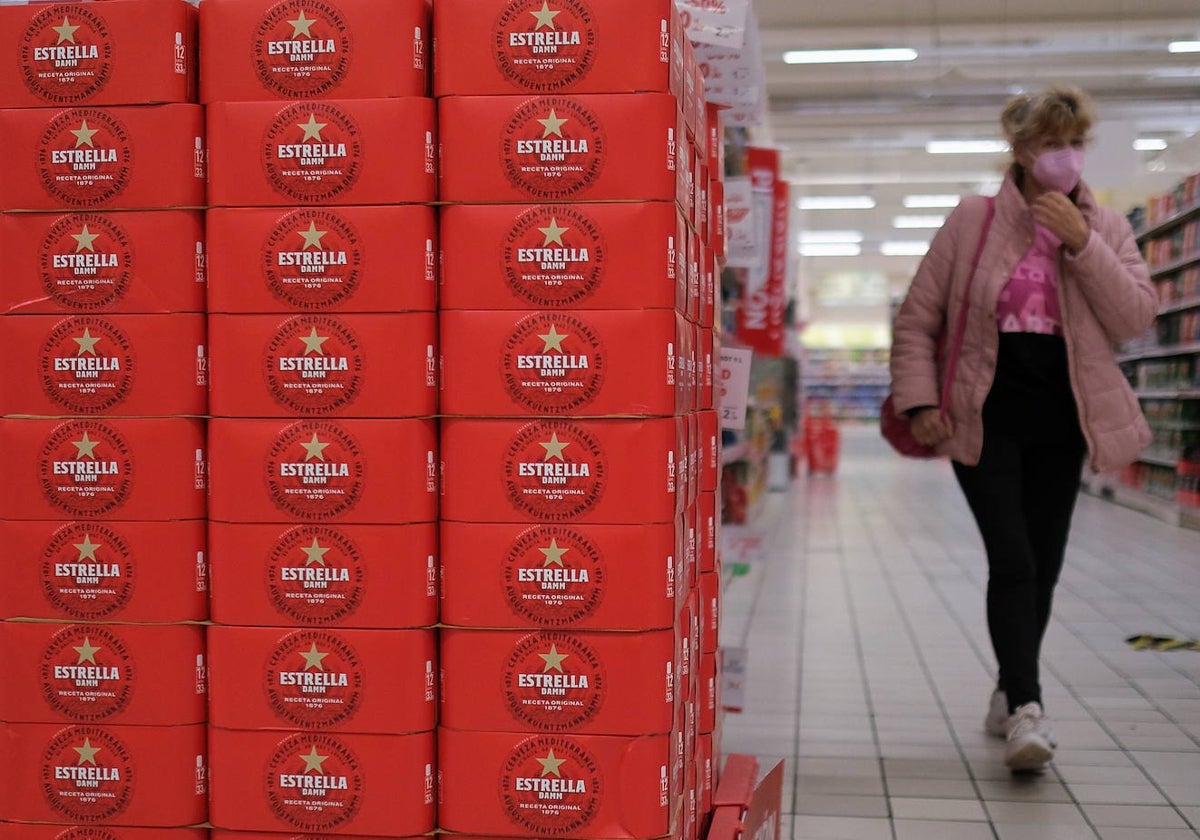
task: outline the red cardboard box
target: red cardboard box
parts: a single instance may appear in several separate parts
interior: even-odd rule
[[[443,492],[441,518],[452,521],[477,522],[527,521],[622,524],[672,521],[683,509],[677,488],[683,456],[683,430],[677,418],[642,420],[595,420],[591,421],[450,419],[442,423]]]
[[[209,831],[203,828],[175,828],[177,829],[77,826],[0,823],[0,833],[8,840],[209,840]]]
[[[205,516],[206,487],[203,421],[187,419],[86,419],[66,420],[36,419],[0,419],[0,450],[8,453],[7,479],[0,489],[0,518],[19,520],[61,520],[75,517],[111,520],[146,520],[199,519]]]
[[[721,117],[721,106],[711,103],[706,103],[706,114],[705,123],[708,139],[706,146],[707,160],[706,165],[711,175],[719,181],[725,173],[724,133],[723,121]]]
[[[212,829],[211,840],[318,840],[322,837],[334,836],[339,840],[392,840],[397,836],[393,835],[382,836],[378,835],[371,836],[338,834],[334,835],[315,835],[304,833],[253,832],[235,831],[226,831],[219,829]],[[401,838],[401,840],[418,840],[419,836],[410,838]]]
[[[273,3],[266,0],[214,0],[203,5],[200,17],[200,34],[207,47],[202,54],[201,98],[203,102],[316,98],[367,98],[423,96],[427,91],[429,18],[427,0],[370,0],[366,2]]]
[[[719,574],[714,571],[700,574],[699,593],[699,601],[701,624],[700,651],[707,654],[715,652],[718,648],[718,637],[720,617],[721,582]]]
[[[373,834],[395,836],[425,834],[434,828],[434,732],[406,735],[344,735],[327,733],[234,731],[215,728],[210,730],[211,761],[213,769],[210,820],[218,828],[263,831]]]
[[[411,97],[391,99],[360,99],[278,102],[219,102],[207,106],[210,171],[208,199],[212,206],[264,206],[288,204],[370,204],[429,203],[436,198],[434,102],[430,99]]]
[[[197,211],[138,211],[116,213],[0,214],[0,240],[5,241],[6,281],[0,288],[0,314],[99,313],[151,313],[204,312],[205,304],[204,235],[202,215]],[[105,0],[120,4],[125,0]]]
[[[436,432],[433,420],[235,420],[213,419],[209,425],[213,480],[211,518],[224,522],[319,521],[363,524],[429,522],[437,518]]]
[[[432,311],[436,310],[436,218],[434,208],[413,205],[368,207],[256,208],[211,209],[207,214],[209,265],[208,311],[215,313],[257,313],[303,311],[377,312]],[[258,266],[251,277],[246,266]]]
[[[212,680],[211,725],[228,729],[299,729],[374,734],[399,734],[432,730],[436,724],[435,667],[437,644],[434,630],[392,630],[286,629],[213,626],[207,629]]]
[[[646,630],[672,627],[687,591],[682,579],[683,557],[674,523],[650,526],[520,525],[442,522],[440,548],[442,586],[441,622],[446,625],[483,628],[518,627],[623,630]]]
[[[0,555],[0,576],[6,583],[0,590],[0,619],[21,618],[70,621],[104,621],[164,623],[206,620],[208,614],[204,524],[199,520],[171,522],[26,522],[0,521],[0,545],[7,547]]]
[[[40,108],[74,105],[128,105],[196,101],[197,73],[196,9],[185,2],[156,2],[152,0],[108,0],[103,7],[89,3],[12,5],[0,6],[0,53],[16,58],[0,66],[0,108]]]
[[[206,331],[204,315],[187,313],[168,315],[34,315],[6,318],[5,328],[0,331],[0,356],[8,360],[7,375],[0,390],[0,414],[43,416],[72,415],[139,416],[204,415],[207,411]]]
[[[682,312],[686,305],[686,272],[681,270],[688,228],[676,204],[665,202],[615,204],[475,205],[446,206],[440,210],[442,258],[441,308],[445,310],[544,309],[677,309]]]
[[[43,724],[0,724],[0,751],[7,759],[0,763],[0,812],[13,820],[25,822],[110,823],[130,822],[143,826],[189,826],[205,821],[207,793],[204,725],[169,726],[171,727]]]
[[[443,727],[439,728],[440,828],[445,831],[478,834],[584,838],[658,838],[672,832],[671,816],[680,794],[680,761],[670,734],[633,738],[588,735],[463,732]]]
[[[697,505],[699,513],[699,534],[700,538],[699,553],[699,571],[702,574],[717,572],[717,529],[720,521],[717,496],[715,492],[704,491],[699,494]]]
[[[247,525],[210,522],[209,530],[212,564],[212,619],[221,624],[261,626],[328,626],[374,628],[426,627],[437,623],[437,530],[435,524],[359,526],[325,525]]]
[[[439,101],[441,142],[440,199],[449,202],[528,202],[630,200],[676,201],[689,213],[682,119],[675,98],[666,94],[620,94],[616,95],[450,97]]]
[[[676,351],[691,326],[672,310],[634,311],[446,311],[440,315],[440,342],[442,377],[441,413],[445,415],[527,416],[532,415],[609,416],[669,416],[686,409],[683,382],[676,368]]]
[[[711,734],[716,727],[717,718],[722,709],[721,698],[721,657],[718,650],[701,654],[699,674],[700,678],[698,729],[700,734]]]
[[[710,243],[714,249],[715,255],[723,260],[726,253],[726,223],[724,182],[715,178],[710,185],[710,210],[712,217],[710,224]]]
[[[718,488],[720,473],[721,445],[721,431],[718,411],[713,410],[705,410],[698,413],[700,424],[700,442],[702,447],[700,492],[715,492]]]
[[[212,376],[211,412],[214,416],[253,417],[337,416],[394,418],[431,416],[437,412],[437,361],[435,353],[437,315],[430,313],[363,315],[306,314],[292,315],[215,315],[208,319]]]
[[[446,630],[440,633],[441,668],[440,723],[457,730],[540,732],[568,732],[575,734],[642,735],[671,732],[680,695],[676,654],[676,635],[673,629],[642,633],[573,632],[556,630],[526,631]]]
[[[696,747],[696,758],[695,763],[699,810],[706,829],[707,821],[713,806],[713,796],[715,788],[715,766],[717,759],[713,753],[714,744],[712,735],[702,733],[697,736]]]
[[[0,698],[0,720],[24,723],[69,722],[168,726],[206,722],[207,714],[204,632],[198,625],[153,626],[0,622],[0,649],[4,650],[8,680]]]
[[[135,208],[201,207],[205,202],[204,120],[202,106],[187,104],[99,108],[81,107],[63,109],[37,108],[0,110],[0,160],[6,161],[6,177],[0,181],[0,210],[52,210],[62,208],[122,209]]]
[[[564,2],[555,7],[532,0],[439,0],[435,7],[435,94],[439,97],[454,95],[483,95],[556,92],[601,93],[652,91],[681,94],[683,90],[683,49],[686,41],[676,9],[669,0],[614,0],[599,4]]]

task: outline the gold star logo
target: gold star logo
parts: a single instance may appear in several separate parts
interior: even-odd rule
[[[314,641],[308,651],[303,651],[299,653],[305,660],[304,671],[314,670],[325,671],[323,663],[323,659],[330,654],[319,652]]]
[[[309,122],[297,125],[305,133],[301,140],[313,140],[317,142],[323,142],[321,135],[321,131],[328,125],[324,123],[318,123],[315,119],[315,114],[310,114]]]
[[[92,747],[90,743],[90,739],[85,738],[83,746],[73,748],[78,754],[77,766],[85,764],[89,764],[96,766],[95,756],[102,749]]]
[[[324,356],[323,344],[327,341],[329,337],[322,337],[318,335],[314,326],[309,335],[300,337],[300,339],[305,345],[304,355],[306,356],[315,353],[319,355]]]
[[[77,560],[81,561],[85,559],[89,559],[94,562],[97,562],[96,553],[98,549],[104,547],[100,544],[95,544],[90,541],[90,535],[85,534],[85,538],[83,542],[78,544],[73,544],[73,547],[77,549],[79,553]]]
[[[555,218],[552,218],[549,227],[537,228],[545,237],[543,247],[548,246],[552,243],[556,243],[560,246],[565,247],[562,238],[563,234],[570,229],[558,226]]]
[[[545,555],[544,568],[553,565],[564,566],[562,557],[569,549],[557,547],[556,539],[552,539],[549,547],[538,549]]]
[[[529,12],[537,19],[537,24],[534,31],[540,30],[541,28],[546,27],[553,29],[557,28],[554,19],[561,11],[550,11],[547,0],[544,0],[541,10]]]
[[[562,343],[570,334],[559,334],[556,329],[556,325],[552,325],[548,334],[539,334],[538,337],[543,340],[544,344],[543,353],[548,352],[552,349],[556,350],[561,353],[565,352],[562,347]]]
[[[68,18],[64,16],[63,22],[61,26],[52,27],[59,35],[56,45],[66,42],[76,44],[75,33],[80,26],[70,24]]]
[[[544,126],[543,139],[552,135],[562,138],[562,126],[570,120],[567,118],[558,118],[555,109],[551,109],[548,118],[536,120]]]
[[[551,670],[556,670],[560,673],[564,672],[562,665],[563,661],[571,655],[565,654],[559,654],[555,645],[552,645],[548,654],[538,654],[545,662],[543,673],[549,672]]]
[[[311,441],[300,443],[306,451],[305,462],[315,459],[325,461],[324,450],[331,444],[320,442],[316,433],[314,432]]]
[[[94,148],[93,137],[99,130],[89,128],[86,121],[82,119],[80,128],[69,131],[76,136],[75,149],[85,145]]]
[[[557,759],[552,749],[550,750],[546,758],[540,758],[536,759],[542,766],[541,776],[553,775],[560,778],[563,777],[560,770],[561,764],[565,763],[565,759]]]
[[[323,764],[330,756],[323,756],[318,754],[314,745],[309,754],[299,756],[306,764],[304,773],[312,773],[323,774]]]
[[[301,11],[297,19],[287,21],[293,28],[292,39],[298,38],[302,34],[310,38],[313,37],[310,29],[312,25],[318,21],[314,19],[307,19],[303,11]]]
[[[77,357],[86,353],[96,357],[95,346],[101,338],[90,336],[90,328],[85,328],[83,336],[72,339],[78,344]]]
[[[538,443],[546,450],[542,461],[547,461],[554,458],[564,462],[563,450],[571,443],[567,442],[560,442],[557,438],[557,434],[553,433],[550,442]]]
[[[90,233],[88,226],[85,224],[79,234],[70,234],[76,240],[77,244],[75,251],[76,253],[85,250],[95,253],[94,240],[100,235]]]
[[[314,564],[325,565],[324,555],[331,549],[320,546],[318,540],[314,537],[313,541],[311,546],[304,547],[300,547],[306,556],[305,565],[310,566]]]
[[[82,646],[74,646],[73,648],[78,654],[78,660],[77,664],[82,664],[86,662],[92,663],[93,665],[97,664],[95,658],[96,653],[102,648],[90,645],[90,638],[86,636]]]
[[[328,232],[316,230],[315,222],[310,222],[309,228],[305,231],[297,231],[298,235],[304,239],[303,251],[312,248],[319,250],[324,250],[321,240]]]
[[[76,456],[77,460],[87,457],[94,459],[96,458],[94,450],[100,441],[91,441],[87,432],[84,432],[80,441],[72,441],[72,445],[76,447],[77,451]]]

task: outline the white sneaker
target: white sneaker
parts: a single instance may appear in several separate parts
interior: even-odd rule
[[[990,736],[1004,739],[1007,735],[1007,726],[1009,715],[1006,693],[1000,689],[995,689],[990,697],[988,713],[985,719],[985,731]]]
[[[1044,731],[1044,713],[1039,703],[1031,702],[1018,707],[1009,719],[1008,724],[1005,764],[1013,771],[1040,771],[1053,759],[1054,753],[1053,748]]]

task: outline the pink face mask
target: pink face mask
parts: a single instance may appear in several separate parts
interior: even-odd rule
[[[1074,190],[1080,181],[1084,163],[1084,154],[1081,150],[1071,147],[1066,147],[1061,149],[1045,152],[1039,155],[1035,160],[1032,173],[1040,185],[1048,189],[1068,194]]]

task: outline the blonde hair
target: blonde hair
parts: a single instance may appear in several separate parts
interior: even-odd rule
[[[1015,148],[1042,137],[1087,136],[1096,120],[1095,111],[1091,98],[1082,90],[1074,86],[1054,85],[1034,95],[1021,94],[1010,99],[1003,110],[1000,120],[1007,140]]]

